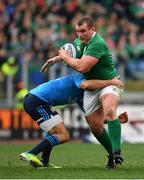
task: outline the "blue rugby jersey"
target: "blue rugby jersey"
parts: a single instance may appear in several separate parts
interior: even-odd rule
[[[82,110],[83,108],[83,91],[80,87],[81,82],[85,80],[84,76],[82,74],[78,73],[74,73],[54,80],[51,80],[38,86],[30,91],[30,93],[47,102],[52,106],[62,105],[69,104],[77,103],[80,107]]]

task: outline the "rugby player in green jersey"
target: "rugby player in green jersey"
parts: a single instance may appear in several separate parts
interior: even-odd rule
[[[123,160],[121,153],[121,127],[119,119],[117,117],[116,112],[119,102],[122,90],[114,86],[107,86],[107,87],[93,91],[85,90],[84,95],[84,107],[86,119],[94,135],[105,148],[109,152],[107,168],[114,168],[114,164],[121,164]],[[116,69],[115,69],[111,54],[108,48],[106,43],[102,37],[95,32],[95,26],[93,21],[90,16],[85,16],[77,21],[76,26],[76,31],[78,38],[73,42],[78,52],[78,58],[73,58],[67,55],[67,51],[62,48],[60,49],[59,54],[60,58],[64,60],[63,61],[76,70],[84,74],[84,75],[87,80],[94,79],[106,80],[111,79],[118,76]],[[104,122],[104,119],[108,120],[109,137],[103,126]]]

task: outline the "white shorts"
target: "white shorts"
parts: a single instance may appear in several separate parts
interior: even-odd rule
[[[85,116],[87,116],[91,114],[97,110],[102,106],[100,100],[100,99],[103,95],[111,93],[116,95],[120,98],[122,94],[123,90],[115,86],[111,85],[109,86],[108,86],[104,88],[95,90],[96,91],[89,91],[85,90],[84,93],[84,102],[83,104],[84,108],[84,112]]]

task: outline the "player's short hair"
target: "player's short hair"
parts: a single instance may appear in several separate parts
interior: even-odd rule
[[[95,25],[93,19],[89,16],[84,16],[82,17],[78,20],[76,24],[79,26],[82,26],[85,22],[89,28],[94,27],[95,27]]]

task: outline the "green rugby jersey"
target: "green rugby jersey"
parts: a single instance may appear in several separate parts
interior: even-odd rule
[[[112,56],[106,44],[106,43],[102,37],[96,33],[92,37],[87,44],[84,44],[80,42],[79,38],[75,39],[74,44],[77,50],[77,57],[80,58],[84,55],[88,55],[94,57],[95,57],[99,60],[98,62],[89,72],[85,73],[84,74],[85,78],[89,80],[90,79],[100,79],[104,80],[111,79],[117,76],[118,76],[117,72],[114,66],[113,59],[112,61]]]

